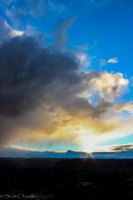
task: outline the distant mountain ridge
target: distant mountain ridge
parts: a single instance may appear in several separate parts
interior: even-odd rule
[[[13,148],[2,148],[4,149],[0,149],[0,157],[8,157],[25,158],[91,158],[108,159],[132,159],[133,157],[133,150],[124,151],[118,152],[94,152],[92,153],[80,152],[69,150],[65,152],[60,152],[48,151],[38,152],[40,151],[35,151],[25,150]]]
[[[20,150],[22,149],[9,148],[5,149],[5,148],[0,150],[0,157],[17,157],[34,158],[86,158],[88,157],[88,153],[82,152],[78,152],[69,150],[65,152],[61,152],[47,151],[39,152],[41,151]]]

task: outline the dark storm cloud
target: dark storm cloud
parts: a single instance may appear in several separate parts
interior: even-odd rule
[[[0,110],[1,114],[14,115],[21,113],[33,106],[37,104],[37,102],[41,101],[41,95],[46,99],[46,93],[50,92],[52,95],[52,86],[54,90],[55,83],[50,87],[51,91],[47,91],[48,87],[54,81],[58,82],[60,79],[64,80],[64,85],[67,80],[70,74],[69,80],[72,76],[73,81],[77,81],[73,79],[73,78],[78,69],[78,62],[69,54],[65,55],[65,54],[54,51],[54,49],[45,48],[41,48],[32,38],[28,37],[17,37],[4,44],[0,47],[0,61],[1,59],[0,68]],[[43,94],[41,94],[42,90],[43,89]]]
[[[94,107],[89,104],[87,99],[80,95],[82,92],[90,90],[89,83],[92,79],[100,76],[100,73],[93,71],[88,73],[82,72],[80,62],[74,54],[70,52],[63,52],[59,51],[53,47],[43,47],[38,43],[36,39],[22,35],[24,36],[12,38],[8,41],[3,43],[0,47],[0,118],[1,142],[7,139],[5,137],[10,137],[14,129],[23,126],[34,128],[39,127],[38,123],[39,119],[34,119],[35,112],[39,107],[44,114],[43,116],[44,122],[43,124],[44,128],[54,126],[48,123],[52,123],[53,118],[57,120],[59,124],[70,120],[61,118],[61,122],[59,122],[58,117],[60,118],[60,113],[56,113],[58,108],[63,110],[69,114],[69,116],[75,116],[76,118],[85,117],[98,117],[108,109],[107,105],[103,103],[101,107],[98,106]],[[29,116],[29,112],[34,114]],[[50,120],[48,119],[50,114]]]
[[[95,72],[85,73],[80,71],[80,63],[74,54],[67,52],[63,53],[56,50],[52,47],[47,47],[45,48],[41,47],[37,41],[30,37],[21,36],[21,37],[12,38],[9,42],[5,42],[0,48],[0,111],[1,115],[5,115],[14,117],[33,109],[42,104],[58,104],[64,108],[68,111],[75,112],[77,113],[79,109],[80,110],[89,112],[93,112],[92,115],[96,112],[102,112],[103,109],[95,109],[89,105],[87,100],[77,95],[84,91],[89,90],[89,81],[93,78],[99,76],[99,72]]]

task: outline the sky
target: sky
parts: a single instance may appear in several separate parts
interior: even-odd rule
[[[66,0],[1,0],[0,3],[0,148],[14,148],[29,149],[39,151],[65,151],[70,150],[91,152],[115,147],[124,149],[133,145],[133,73],[132,69],[133,65],[133,38],[133,4],[132,0]]]

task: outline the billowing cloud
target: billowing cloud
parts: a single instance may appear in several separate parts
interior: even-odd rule
[[[87,58],[83,52],[76,53],[68,50],[63,50],[57,47],[59,46],[40,45],[39,39],[35,39],[37,34],[31,34],[30,31],[20,32],[11,28],[5,21],[2,21],[1,31],[5,30],[5,38],[1,40],[0,51],[0,137],[0,145],[15,144],[28,144],[26,143],[38,144],[43,141],[43,144],[50,145],[54,143],[58,144],[60,143],[80,145],[81,141],[85,141],[84,137],[90,133],[97,135],[106,135],[120,129],[121,125],[121,121],[116,119],[124,109],[130,113],[132,110],[132,103],[129,102],[119,105],[116,100],[128,89],[129,80],[123,77],[123,73],[110,74],[112,73],[97,71],[87,71],[83,69],[83,65],[85,65]],[[64,37],[73,22],[73,18],[60,24],[59,25],[55,32],[56,37],[58,34]],[[61,43],[57,36],[57,43]],[[28,30],[32,29],[30,26]],[[113,111],[113,117],[111,114]]]
[[[94,92],[98,93],[99,96],[107,102],[112,102],[123,93],[124,93],[128,86],[129,82],[128,80],[124,78],[122,73],[120,73],[112,74],[107,72],[103,72],[97,79],[97,77],[92,79],[90,83],[91,87]]]
[[[69,128],[69,122],[73,120],[74,116],[80,119],[80,115],[93,115],[93,109],[89,106],[87,101],[81,98],[77,97],[81,90],[85,90],[87,81],[88,81],[94,76],[99,75],[95,72],[88,74],[80,73],[80,67],[79,62],[72,53],[62,53],[55,50],[51,47],[42,48],[33,38],[23,36],[11,39],[0,47],[0,57],[1,61],[0,66],[1,75],[0,80],[0,97],[1,129],[1,142],[8,137],[10,138],[17,131],[19,134],[23,130],[28,130],[27,139],[29,133],[29,138],[39,138],[48,134],[51,134],[57,130],[56,140],[62,138],[64,125]],[[32,133],[35,128],[38,133],[30,136],[30,132]],[[68,138],[66,130],[64,134],[63,138]],[[57,136],[61,132],[57,129],[61,129],[62,135]],[[39,137],[39,131],[42,132]],[[74,124],[76,124],[74,119]]]

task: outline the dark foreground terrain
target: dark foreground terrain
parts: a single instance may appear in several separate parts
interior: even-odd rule
[[[4,158],[0,158],[0,199],[33,199],[56,200],[78,200],[82,199],[83,200],[103,199],[109,200],[122,199],[129,200],[127,199],[133,200],[133,160],[120,160],[86,159],[34,159]]]

